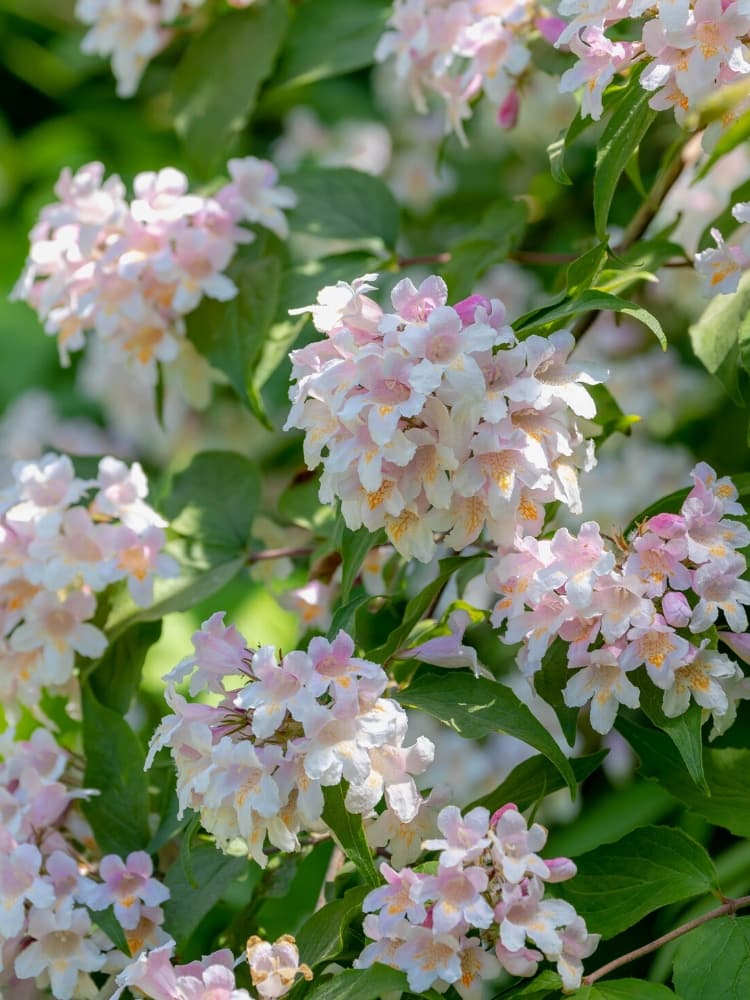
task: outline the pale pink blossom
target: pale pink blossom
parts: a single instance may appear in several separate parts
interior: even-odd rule
[[[309,982],[314,977],[308,965],[299,962],[299,953],[295,939],[290,935],[282,935],[272,944],[254,935],[248,940],[246,952],[252,983],[261,998],[277,998],[285,995],[292,987],[299,975]]]

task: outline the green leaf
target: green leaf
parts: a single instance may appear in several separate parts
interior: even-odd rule
[[[617,103],[599,141],[594,178],[594,217],[597,237],[602,240],[607,239],[607,224],[611,205],[617,185],[622,174],[656,116],[656,112],[649,107],[650,93],[641,87],[638,73],[633,75]]]
[[[637,829],[616,842],[604,845],[576,858],[577,873],[575,879],[559,886],[560,894],[573,905],[591,930],[609,938],[632,926],[648,914],[661,907],[716,890],[718,879],[713,863],[703,847],[681,830],[669,827],[650,826]]]
[[[528,207],[524,201],[502,200],[492,205],[485,211],[479,224],[474,230],[450,248],[451,257],[444,270],[445,279],[450,289],[452,300],[458,300],[471,294],[478,279],[491,267],[505,260],[512,249],[521,243],[528,221]]]
[[[516,766],[502,783],[494,790],[471,803],[466,810],[479,806],[485,807],[492,813],[511,801],[522,811],[528,808],[545,796],[567,786],[558,769],[544,756],[536,755]],[[607,755],[608,751],[602,750],[582,757],[569,759],[578,784],[595,771]]]
[[[750,917],[725,916],[707,923],[684,937],[678,950],[674,964],[674,982],[681,1000],[707,1000],[711,997],[719,997],[723,1000],[746,1000],[750,995]]]
[[[750,138],[750,112],[747,111],[723,129],[712,151],[698,172],[693,182],[696,183],[706,176],[716,163],[722,158]]]
[[[696,703],[692,703],[686,712],[676,718],[669,718],[665,716],[661,707],[662,693],[649,679],[645,671],[639,671],[640,707],[653,724],[668,735],[677,749],[693,781],[704,794],[710,794],[703,767],[702,710]]]
[[[577,295],[591,289],[596,283],[598,277],[608,258],[608,248],[606,241],[597,244],[568,265],[566,273],[566,288],[568,297],[573,298]]]
[[[116,948],[123,952],[126,956],[131,957],[131,954],[126,935],[119,921],[115,915],[113,907],[111,906],[103,910],[93,910],[86,906],[92,922],[104,932]]]
[[[242,249],[235,257],[226,272],[239,289],[235,298],[223,302],[207,298],[187,317],[187,336],[198,350],[213,366],[227,375],[240,400],[252,409],[252,402],[249,392],[257,362],[261,358],[264,345],[276,313],[281,282],[282,265],[279,253],[267,253],[271,240],[267,238]],[[266,249],[266,255],[258,256],[259,244]]]
[[[497,732],[504,732],[519,739],[543,753],[562,775],[571,791],[575,796],[576,779],[570,763],[546,729],[508,687],[482,677],[476,678],[464,671],[436,672],[419,673],[407,689],[398,693],[398,699],[403,705],[427,712],[466,738],[475,739]]]
[[[387,993],[408,993],[408,984],[406,976],[403,972],[380,964],[376,964],[365,970],[347,970],[340,972],[316,984],[304,995],[311,1000],[380,1000]]]
[[[737,290],[734,294],[718,295],[711,300],[699,320],[688,329],[694,352],[709,372],[717,376],[732,399],[739,405],[745,405],[740,373],[749,370],[745,352],[750,334],[743,322],[750,312],[750,274],[745,274],[741,279]]]
[[[323,788],[325,805],[322,816],[323,820],[335,835],[345,854],[355,865],[367,884],[371,887],[379,885],[381,881],[372,858],[372,854],[365,836],[361,816],[348,812],[345,806],[345,791],[341,784]]]
[[[544,656],[541,669],[534,675],[534,687],[538,694],[554,709],[567,742],[572,746],[575,741],[578,717],[581,709],[568,707],[563,700],[562,692],[571,676],[567,658],[568,646],[563,640],[556,638]]]
[[[331,626],[328,631],[328,638],[331,642],[341,629],[350,632],[352,631],[351,626],[358,610],[368,603],[373,600],[373,595],[365,593],[357,596],[345,604],[340,605],[333,614]]]
[[[565,168],[565,155],[569,147],[577,137],[593,124],[592,119],[588,117],[584,118],[579,113],[570,125],[561,131],[557,139],[548,145],[547,150],[551,173],[556,182],[563,185],[572,185],[572,181]]]
[[[144,661],[148,650],[160,638],[162,627],[161,621],[152,621],[134,625],[109,646],[102,658],[87,673],[90,686],[96,697],[101,704],[123,715],[127,713],[139,685]]]
[[[398,235],[400,218],[399,208],[387,185],[376,177],[348,168],[325,169],[309,167],[286,178],[298,196],[298,203],[288,214],[291,231],[317,237],[361,243],[383,243],[387,249],[394,249]]]
[[[321,79],[341,75],[372,64],[377,43],[382,33],[391,8],[390,0],[357,0],[356,4],[348,0],[304,0],[296,6],[294,21],[281,53],[280,63],[274,78],[272,94],[278,89],[303,86]]]
[[[359,572],[363,562],[372,548],[385,544],[386,538],[383,528],[374,533],[364,526],[354,532],[345,527],[341,544],[342,564],[341,590],[339,599],[342,604],[348,600],[354,581]]]
[[[704,749],[704,773],[710,792],[710,797],[701,792],[692,779],[673,743],[665,734],[639,726],[619,716],[615,725],[638,755],[641,762],[640,772],[645,777],[658,781],[664,788],[692,810],[708,819],[712,824],[724,827],[739,837],[750,837],[750,749]]]
[[[145,755],[138,738],[122,716],[99,702],[88,685],[84,685],[82,691],[83,727],[83,745],[86,763],[83,786],[98,790],[98,794],[84,801],[82,808],[92,828],[99,846],[104,853],[115,853],[123,857],[132,851],[146,849],[150,839],[148,823],[149,803],[147,778],[143,770]]]
[[[551,970],[546,969],[529,981],[523,982],[517,986],[498,995],[492,1000],[515,1000],[522,997],[526,1000],[546,1000],[550,997],[558,997],[563,986],[559,975]]]
[[[568,996],[573,1000],[664,1000],[675,999],[675,994],[665,986],[639,979],[630,978],[626,979],[598,982],[592,986],[584,986]]]
[[[587,387],[596,405],[596,414],[595,423],[599,425],[601,429],[595,436],[596,445],[597,449],[615,433],[630,434],[633,425],[640,421],[640,417],[632,414],[625,414],[607,387],[603,384]]]
[[[213,844],[199,843],[190,850],[190,872],[185,872],[185,867],[178,858],[167,871],[164,881],[171,894],[169,899],[163,905],[165,916],[165,928],[175,939],[179,948],[184,945],[205,915],[213,908],[231,884],[244,876],[256,880],[260,879],[261,869],[244,857],[230,857],[220,852]]]
[[[328,962],[340,955],[343,949],[343,935],[349,924],[354,920],[362,917],[362,904],[365,897],[370,890],[371,886],[356,886],[348,891],[343,897],[327,904],[311,915],[300,930],[297,939],[300,956],[300,961],[312,967],[323,962]]]
[[[382,645],[368,651],[367,656],[379,663],[383,663],[405,646],[411,632],[440,595],[452,576],[463,572],[474,563],[478,569],[486,557],[486,553],[479,553],[468,557],[455,556],[441,559],[438,564],[439,571],[436,578],[407,603],[404,613],[402,624],[391,632],[389,639]]]
[[[173,111],[176,130],[183,141],[190,160],[204,176],[209,176],[224,163],[237,135],[244,129],[252,115],[260,85],[270,74],[286,30],[287,20],[286,3],[275,0],[217,17],[209,27],[194,37],[178,65],[172,81]]]
[[[518,335],[523,338],[532,333],[545,333],[561,325],[561,322],[579,314],[594,311],[609,311],[628,315],[647,326],[656,336],[662,347],[666,350],[667,342],[664,332],[659,322],[649,311],[615,295],[596,289],[583,293],[574,300],[568,300],[543,312],[538,310],[525,317],[521,317],[516,323],[515,328]]]
[[[222,549],[234,555],[245,551],[249,542],[252,523],[259,503],[261,478],[259,469],[252,461],[235,452],[208,451],[198,453],[186,469],[174,477],[170,492],[163,501],[161,507],[173,531],[199,542],[206,549]]]

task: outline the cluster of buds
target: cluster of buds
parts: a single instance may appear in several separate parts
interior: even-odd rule
[[[177,576],[178,564],[164,552],[166,522],[144,501],[149,487],[139,463],[130,466],[109,456],[100,461],[96,479],[86,480],[77,477],[69,456],[47,453],[37,462],[16,462],[13,466],[14,481],[0,496],[0,690],[7,710],[14,702],[34,706],[43,687],[62,691],[73,676],[75,653],[91,658],[102,656],[108,642],[103,632],[90,622],[97,609],[96,594],[117,581],[126,580],[133,601],[145,607],[153,601],[153,578]]]
[[[544,898],[545,882],[560,882],[575,876],[575,864],[566,858],[544,860],[537,854],[546,844],[546,830],[538,824],[529,826],[514,804],[508,804],[491,816],[488,810],[478,806],[463,817],[456,806],[447,806],[438,815],[438,828],[444,837],[424,841],[424,849],[441,852],[434,874],[405,867],[398,872],[385,863],[380,867],[387,884],[370,892],[363,902],[365,932],[370,941],[354,964],[359,969],[379,962],[405,971],[412,991],[419,994],[434,986],[442,992],[450,983],[464,1000],[482,996],[482,982],[497,979],[502,969],[515,976],[533,976],[543,958],[556,963],[565,991],[575,990],[581,984],[582,960],[592,954],[599,942],[599,934],[588,934],[585,922],[564,899]]]
[[[82,43],[82,51],[111,58],[112,70],[117,82],[117,92],[120,97],[131,97],[136,91],[143,73],[150,60],[169,44],[175,33],[171,24],[204,4],[206,0],[76,0],[75,15],[83,24],[91,26]],[[232,7],[241,8],[250,6],[256,0],[226,0]]]
[[[118,986],[111,1000],[117,1000],[126,988],[136,988],[138,994],[154,1000],[175,1000],[179,998],[202,1000],[252,1000],[251,995],[246,989],[237,987],[234,970],[236,963],[231,952],[226,948],[185,965],[173,965],[171,959],[176,943],[170,940],[163,945],[141,955],[121,972],[116,981]],[[253,986],[260,1000],[273,1000],[288,994],[300,974],[309,982],[313,974],[307,965],[299,963],[299,952],[294,938],[290,935],[284,935],[272,944],[254,935],[247,941],[246,956]]]
[[[383,61],[394,55],[396,77],[407,86],[417,110],[423,113],[427,111],[425,92],[437,94],[445,103],[447,114],[446,126],[466,142],[462,123],[472,115],[470,101],[482,93],[497,107],[498,123],[505,128],[515,124],[519,108],[519,86],[532,58],[527,44],[539,30],[553,42],[560,24],[547,16],[541,6],[532,0],[395,0],[394,8],[375,53],[376,60]]]
[[[561,79],[561,90],[572,90],[584,86],[582,113],[598,120],[602,112],[601,94],[616,73],[623,73],[638,63],[643,65],[639,80],[644,90],[654,93],[648,104],[656,110],[673,109],[680,123],[719,87],[741,81],[750,71],[746,42],[750,33],[750,7],[745,0],[656,0],[619,0],[615,2],[592,2],[588,0],[560,0],[559,13],[570,20],[557,39],[557,45],[567,44],[579,60]],[[623,36],[637,37],[636,41],[622,41]]]
[[[745,230],[735,242],[727,243],[718,229],[712,227],[711,234],[716,244],[716,248],[709,248],[695,255],[695,270],[704,277],[704,290],[709,295],[732,293],[737,290],[741,276],[750,266],[750,231]],[[750,223],[750,202],[743,202],[735,205],[732,209],[732,214],[736,221],[742,224]]]
[[[130,960],[92,921],[90,913],[111,907],[133,957],[145,948],[160,945],[167,937],[161,929],[164,917],[160,904],[169,897],[169,890],[153,876],[152,860],[144,851],[132,852],[125,860],[116,855],[98,856],[92,831],[78,809],[78,802],[94,793],[74,786],[75,769],[69,754],[61,748],[46,729],[36,729],[28,741],[13,741],[13,732],[4,733],[0,771],[0,993],[11,997],[29,981],[61,1000],[99,995],[90,974],[112,975],[123,969]]]
[[[636,709],[641,694],[626,674],[644,664],[647,677],[663,694],[663,712],[673,718],[687,711],[691,699],[713,714],[715,731],[722,732],[735,720],[737,698],[750,697],[750,685],[736,662],[718,651],[715,624],[721,612],[729,630],[717,635],[730,648],[744,649],[748,622],[744,605],[750,604],[750,584],[742,578],[748,566],[740,550],[750,544],[750,532],[744,523],[724,515],[746,515],[729,478],[718,479],[712,469],[702,462],[692,471],[693,487],[677,514],[659,513],[641,522],[630,540],[607,545],[594,521],[583,524],[577,537],[560,528],[551,539],[518,538],[513,549],[501,554],[487,575],[489,584],[500,596],[491,615],[494,626],[506,626],[501,637],[505,643],[522,643],[517,662],[528,676],[542,668],[544,656],[557,636],[567,645],[567,664],[573,673],[562,694],[569,707],[591,703],[590,720],[594,729],[603,734],[611,730],[620,703]]]
[[[168,676],[166,699],[174,712],[164,718],[152,739],[147,767],[159,749],[169,745],[176,769],[179,809],[192,808],[223,850],[244,850],[263,867],[268,861],[263,847],[267,838],[276,849],[291,853],[299,849],[298,832],[323,830],[324,787],[349,782],[344,805],[351,813],[368,814],[383,799],[407,823],[419,812],[421,799],[411,775],[422,773],[432,761],[434,749],[430,741],[421,736],[412,747],[404,747],[408,716],[395,701],[381,697],[389,679],[379,665],[353,656],[354,642],[342,630],[332,643],[321,637],[312,638],[307,651],[293,650],[280,659],[272,645],[251,651],[234,626],[223,626],[223,613],[215,613],[192,638],[196,655],[178,664]],[[177,691],[174,684],[190,675],[190,694],[208,691],[221,696],[220,704],[190,703]]]
[[[444,542],[458,551],[477,540],[485,527],[496,544],[510,544],[522,523],[525,533],[538,534],[544,522],[544,504],[558,500],[575,513],[581,510],[577,473],[594,465],[593,444],[580,432],[576,417],[593,418],[597,409],[586,387],[602,380],[590,368],[568,360],[575,343],[569,331],[557,331],[548,338],[532,336],[519,343],[505,320],[505,309],[500,300],[473,295],[453,306],[446,305],[447,289],[441,277],[428,277],[417,289],[408,278],[398,282],[391,295],[394,313],[386,313],[366,294],[377,275],[366,275],[349,285],[343,282],[323,289],[311,310],[314,324],[328,338],[292,352],[292,407],[285,427],[305,430],[304,456],[310,470],[323,463],[319,497],[324,503],[340,499],[343,518],[350,528],[385,529],[388,539],[403,556],[428,562],[436,552],[435,533],[445,534]]]
[[[189,193],[187,176],[173,168],[135,175],[133,201],[127,201],[125,186],[116,174],[105,180],[103,164],[92,162],[73,174],[66,167],[54,189],[60,201],[45,207],[30,235],[31,253],[12,295],[31,304],[50,335],[57,336],[61,363],[69,364],[69,353],[84,348],[86,332],[93,332],[120,357],[142,365],[156,379],[156,362],[173,362],[193,349],[185,337],[185,315],[194,310],[204,296],[223,301],[232,299],[239,290],[225,272],[239,245],[253,242],[255,234],[239,223],[257,223],[284,238],[289,230],[282,210],[295,204],[291,189],[277,186],[278,173],[270,162],[251,157],[228,161],[231,180],[210,197]]]

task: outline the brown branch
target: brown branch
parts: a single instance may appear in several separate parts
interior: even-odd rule
[[[443,252],[439,253],[410,257],[402,257],[397,260],[397,267],[402,268],[426,264],[439,263],[448,263],[452,256],[450,252]]]
[[[662,936],[639,948],[625,954],[611,961],[583,978],[583,985],[590,986],[599,979],[618,968],[652,952],[707,922],[722,916],[734,914],[737,909],[750,905],[750,895],[738,898],[726,900],[722,905],[702,915],[691,920]]]
[[[297,547],[292,547],[269,549],[249,553],[246,559],[246,564],[283,558],[289,558],[311,554],[315,550],[309,546],[299,546]]]

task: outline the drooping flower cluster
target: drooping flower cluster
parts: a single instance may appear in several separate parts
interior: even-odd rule
[[[711,295],[731,293],[737,290],[741,276],[750,266],[750,230],[741,230],[731,243],[727,243],[718,229],[712,227],[711,234],[716,244],[716,248],[709,248],[695,255],[695,268],[704,278],[704,290],[706,294]],[[732,216],[741,224],[750,223],[750,202],[737,203],[732,209]]]
[[[142,851],[133,852],[124,860],[116,855],[98,856],[92,831],[77,808],[78,801],[95,793],[74,786],[71,759],[46,729],[36,729],[28,741],[13,741],[13,732],[6,732],[2,738],[0,775],[0,992],[10,997],[23,981],[31,980],[60,1000],[98,995],[90,973],[112,974],[121,970],[130,960],[92,921],[90,914],[111,906],[134,957],[144,948],[161,944],[166,935],[160,930],[164,917],[160,904],[170,896],[166,887],[154,877],[150,856]]]
[[[175,763],[180,810],[192,808],[223,850],[242,848],[262,866],[268,862],[263,849],[267,837],[276,848],[288,852],[299,850],[298,832],[321,830],[325,787],[348,781],[345,806],[352,813],[367,814],[384,798],[406,823],[416,815],[421,800],[411,775],[422,773],[433,759],[433,743],[421,737],[410,747],[403,746],[407,728],[407,715],[395,701],[382,697],[388,678],[379,665],[354,656],[354,642],[342,630],[332,643],[321,637],[312,638],[307,651],[294,650],[280,659],[272,645],[250,651],[243,636],[232,626],[223,625],[223,613],[215,613],[193,637],[195,655],[177,665],[169,675],[166,698],[174,713],[165,717],[152,738],[148,766],[159,749],[168,745]],[[207,690],[223,696],[218,706],[187,702],[174,685],[190,674],[190,694]]]
[[[424,841],[425,849],[441,852],[435,874],[404,868],[398,872],[385,863],[380,867],[387,884],[370,892],[364,901],[364,931],[371,940],[354,964],[363,969],[377,961],[405,971],[412,991],[417,993],[451,984],[464,1000],[482,997],[482,982],[497,978],[502,969],[516,976],[533,976],[542,960],[555,962],[566,992],[581,984],[582,960],[592,954],[599,942],[599,934],[588,934],[585,922],[564,899],[544,898],[545,882],[560,882],[575,876],[575,863],[562,857],[544,861],[538,854],[547,840],[546,830],[538,824],[529,825],[512,802],[493,814],[479,806],[463,816],[455,805],[446,807],[439,813],[438,826],[443,838]]]
[[[735,487],[728,478],[718,479],[711,468],[702,462],[692,471],[693,487],[677,514],[659,513],[641,523],[629,541],[608,546],[595,522],[584,523],[576,536],[561,528],[549,541],[519,536],[513,550],[503,553],[488,573],[488,582],[500,596],[492,614],[493,625],[503,626],[502,642],[523,644],[517,662],[528,676],[543,668],[543,659],[557,636],[566,644],[568,668],[575,670],[562,693],[567,706],[581,706],[591,701],[591,726],[601,734],[611,730],[620,703],[632,708],[640,706],[640,691],[627,674],[643,665],[649,681],[663,692],[662,707],[668,718],[683,714],[692,700],[713,714],[715,731],[722,732],[735,720],[737,698],[750,696],[750,685],[737,663],[717,650],[713,627],[721,613],[728,627],[727,644],[734,643],[731,633],[744,634],[749,624],[744,606],[750,604],[750,584],[742,578],[748,566],[740,550],[750,544],[750,530],[741,522],[725,515],[745,515]]]
[[[155,380],[156,361],[171,362],[193,348],[185,338],[185,318],[205,296],[222,301],[233,299],[238,290],[225,271],[240,245],[254,241],[254,233],[239,223],[260,224],[283,238],[289,232],[283,210],[295,203],[291,189],[277,186],[277,173],[271,162],[248,157],[228,161],[231,181],[210,197],[189,193],[187,176],[172,167],[136,175],[133,200],[127,201],[125,186],[116,174],[104,180],[104,166],[94,161],[74,173],[65,168],[55,188],[59,201],[43,208],[38,222],[30,234],[31,250],[24,271],[14,290],[14,296],[29,303],[43,322],[47,333],[57,337],[61,362],[68,365],[70,352],[84,348],[86,332],[92,332],[127,359],[147,367]]]
[[[750,32],[750,8],[744,0],[659,0],[655,4],[650,0],[604,0],[559,0],[559,14],[570,19],[557,41],[557,45],[568,45],[579,60],[561,79],[560,90],[567,91],[583,87],[582,114],[598,119],[602,112],[602,92],[615,76],[641,63],[640,85],[653,95],[648,104],[657,111],[673,108],[678,122],[684,122],[689,111],[695,109],[719,87],[740,81],[750,72],[747,43]],[[622,37],[631,37],[633,41],[621,41]]]
[[[76,0],[75,15],[82,23],[91,27],[82,42],[82,51],[106,57],[111,56],[112,70],[117,82],[117,92],[120,97],[130,97],[136,92],[142,75],[149,61],[168,45],[176,32],[171,24],[204,4],[206,0]],[[256,0],[226,0],[232,7],[241,8],[250,6]]]
[[[376,60],[383,61],[394,55],[396,76],[407,86],[417,109],[422,113],[427,111],[425,92],[433,92],[444,100],[447,112],[446,129],[453,129],[465,143],[463,122],[471,116],[471,100],[483,92],[497,108],[499,124],[505,128],[515,124],[519,107],[519,85],[531,59],[528,43],[535,30],[550,33],[553,41],[561,25],[555,19],[547,17],[541,6],[532,0],[395,0],[393,11],[375,52]]]
[[[138,462],[130,466],[110,456],[100,460],[96,479],[79,479],[69,456],[47,453],[37,462],[16,462],[13,467],[14,482],[0,496],[0,692],[7,712],[14,702],[34,706],[42,688],[64,689],[73,676],[75,654],[94,659],[102,655],[108,643],[102,630],[91,623],[97,608],[96,594],[117,581],[126,580],[132,599],[144,607],[152,602],[154,578],[175,576],[179,571],[176,562],[164,552],[166,523],[146,502],[148,483]]]
[[[304,457],[310,470],[323,463],[319,498],[326,503],[340,499],[343,517],[349,527],[385,528],[388,538],[402,555],[429,562],[435,551],[434,533],[446,533],[445,542],[457,551],[474,542],[485,528],[497,544],[510,544],[520,523],[524,534],[537,534],[543,525],[545,503],[559,501],[574,511],[581,511],[577,472],[594,466],[593,445],[580,433],[576,417],[594,418],[596,407],[586,387],[602,380],[587,367],[569,359],[575,341],[568,331],[557,331],[548,338],[533,336],[517,343],[500,300],[474,295],[452,306],[446,305],[447,289],[440,277],[429,277],[417,289],[408,278],[398,283],[392,293],[393,313],[385,313],[367,294],[376,275],[366,275],[349,285],[343,282],[323,289],[311,310],[315,327],[328,337],[293,352],[292,407],[285,427],[305,430]]]

